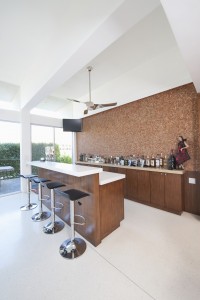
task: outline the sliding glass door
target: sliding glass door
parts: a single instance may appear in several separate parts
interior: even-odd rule
[[[8,122],[0,121],[0,195],[16,192],[20,192],[20,182],[19,178],[20,168],[20,123]]]

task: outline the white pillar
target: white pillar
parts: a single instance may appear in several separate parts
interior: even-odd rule
[[[31,130],[30,117],[30,113],[27,111],[23,109],[21,112],[21,117],[20,115],[21,121],[21,131],[20,150],[20,173],[26,175],[31,173],[31,166],[26,164],[29,161],[31,161],[31,153],[32,155],[31,148]],[[26,191],[26,185],[27,187],[25,180],[22,179],[21,182],[21,191],[24,192]]]

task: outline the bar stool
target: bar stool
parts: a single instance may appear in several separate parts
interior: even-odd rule
[[[65,186],[65,185],[59,182],[46,182],[48,183],[42,182],[42,186],[46,186],[51,192],[51,222],[44,226],[43,228],[43,232],[48,234],[52,234],[56,233],[60,231],[64,228],[65,225],[64,222],[60,221],[55,221],[55,210],[61,210],[63,206],[62,203],[56,202],[60,204],[60,207],[56,207],[55,198],[55,189],[60,187]]]
[[[19,176],[27,180],[27,187],[28,201],[27,205],[24,205],[20,207],[20,210],[25,211],[31,210],[37,207],[37,204],[35,203],[30,203],[30,199],[31,187],[31,180],[36,177],[38,176],[36,175],[31,175],[33,174],[27,175],[18,174],[20,175]]]
[[[31,180],[38,184],[38,200],[40,204],[40,211],[32,216],[32,220],[36,222],[38,222],[48,219],[51,215],[51,213],[47,211],[43,211],[42,205],[42,201],[46,200],[48,199],[42,199],[42,182],[46,182],[51,181],[45,178],[42,178],[36,177]]]
[[[75,189],[68,189],[70,190],[62,191],[55,191],[59,194],[70,200],[70,216],[71,234],[71,238],[66,240],[61,244],[59,252],[64,258],[72,259],[80,256],[85,252],[86,248],[86,244],[84,240],[80,238],[75,238],[75,235],[74,224],[83,225],[85,224],[85,219],[83,216],[77,215],[74,214],[74,202],[77,201],[80,205],[79,201],[81,198],[89,196],[89,194]],[[74,217],[77,216],[83,220],[83,222],[81,223],[74,222]]]

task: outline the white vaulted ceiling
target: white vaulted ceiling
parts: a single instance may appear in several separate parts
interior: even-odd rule
[[[97,103],[116,102],[120,105],[194,81],[195,87],[199,93],[199,67],[197,71],[193,67],[200,52],[195,52],[192,60],[188,58],[190,54],[188,43],[186,52],[183,44],[184,31],[180,37],[181,26],[176,30],[175,13],[170,24],[171,16],[169,5],[181,1],[139,0],[97,0],[56,0],[0,0],[0,107],[9,109],[18,110],[24,109],[32,113],[60,118],[83,116],[84,105],[69,102],[66,98],[74,98],[83,101],[88,101],[88,74],[86,68],[90,65],[94,67],[91,74],[92,84],[92,100]],[[185,2],[190,3],[193,11],[193,4],[200,6],[195,0],[182,1],[183,7]],[[180,22],[181,5],[178,13]],[[163,8],[167,9],[167,18]],[[103,110],[98,110],[91,113],[96,113]],[[193,30],[190,24],[189,31]],[[188,37],[190,32],[186,32]]]

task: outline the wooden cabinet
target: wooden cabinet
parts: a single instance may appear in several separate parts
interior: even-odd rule
[[[162,209],[172,212],[180,214],[183,210],[182,203],[182,181],[183,176],[178,174],[174,174],[168,173],[139,170],[126,169],[126,187],[125,198],[136,201],[156,207]]]
[[[180,214],[183,210],[183,174],[175,174],[166,172],[160,172],[160,170],[152,170],[150,171],[139,168],[138,169],[126,168],[115,166],[103,166],[103,171],[105,171],[117,173],[121,173],[126,175],[124,182],[124,197],[127,199],[132,200],[165,210],[176,213]]]
[[[126,172],[126,195],[127,199],[138,201],[144,203],[150,203],[150,181],[149,172],[147,171],[142,171],[127,169]]]
[[[118,173],[118,168],[116,167],[107,166],[103,166],[103,171],[109,172]]]
[[[165,174],[165,208],[170,211],[172,211],[176,213],[181,213],[183,209],[182,200],[182,177],[184,176],[172,174]]]
[[[138,201],[142,202],[143,203],[150,203],[150,178],[149,173],[151,172],[145,171],[138,171]]]
[[[120,174],[124,174],[125,175],[125,179],[123,180],[124,184],[124,197],[127,198],[127,180],[126,182],[127,178],[127,170],[124,168],[116,168],[118,169],[118,173]]]
[[[151,172],[150,176],[151,180],[151,202],[152,206],[155,206],[159,208],[166,209],[166,210],[180,214],[181,213],[183,209],[182,204],[182,175],[179,175],[167,173],[161,173]]]
[[[107,166],[103,166],[103,171],[117,173],[125,174],[126,177],[127,176],[126,173],[127,170],[125,168],[115,167]],[[127,198],[127,187],[126,182],[126,178],[125,176],[124,182],[124,197]]]
[[[137,174],[138,176],[138,171],[136,170],[126,169],[126,190],[125,197],[128,199],[133,200],[137,200],[138,196],[138,179]]]
[[[164,208],[164,200],[165,196],[164,195],[164,180],[165,178],[164,173],[151,172],[150,176],[151,192],[151,204],[156,206],[160,208]]]
[[[100,209],[100,226],[101,236],[102,240],[104,238],[113,231],[120,226],[120,222],[124,219],[124,201],[123,184],[123,180],[119,180],[113,182],[109,184],[100,185],[99,187],[100,195],[100,203],[99,201]]]

